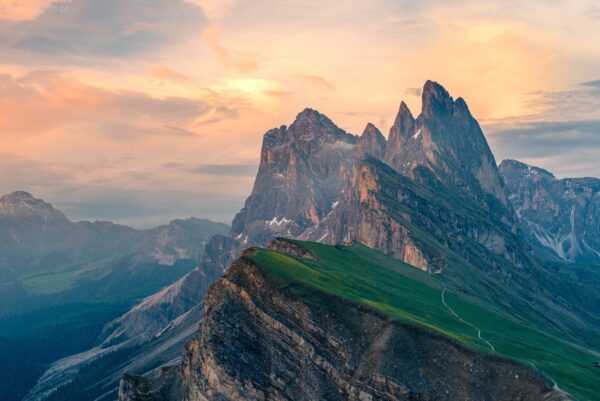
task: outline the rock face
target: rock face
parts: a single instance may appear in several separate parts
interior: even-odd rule
[[[204,311],[204,297],[209,285],[215,282],[219,277],[207,277],[205,272],[199,269],[195,269],[172,285],[143,301],[121,316],[105,325],[93,348],[59,360],[52,364],[23,401],[78,399],[114,400],[117,395],[118,382],[125,372],[147,374],[162,366],[177,363],[181,357],[181,351],[192,338]],[[102,381],[93,373],[97,370],[101,371]]]
[[[209,291],[206,301],[206,314],[196,338],[186,347],[181,366],[164,372],[158,380],[150,381],[129,374],[123,378],[119,392],[121,401],[220,400],[293,400],[297,401],[328,400],[436,400],[479,399],[542,400],[562,400],[562,396],[547,387],[543,380],[530,370],[508,360],[473,350],[430,330],[390,319],[370,309],[310,288],[294,289],[296,285],[278,280],[243,257],[232,265],[225,277]]]
[[[343,241],[359,241],[426,270],[440,271],[445,265],[437,253],[421,241],[415,240],[413,229],[391,212],[391,208],[379,196],[394,190],[382,184],[379,172],[362,165],[364,160],[375,159],[388,165],[398,173],[425,187],[454,193],[486,211],[501,227],[465,227],[457,222],[444,222],[446,233],[456,236],[469,235],[488,249],[517,264],[524,264],[503,237],[507,234],[513,238],[518,228],[516,217],[508,200],[506,189],[497,169],[493,155],[478,124],[461,98],[454,101],[443,87],[429,80],[423,88],[422,111],[416,119],[403,101],[387,140],[373,124],[368,124],[359,138],[348,134],[335,126],[328,118],[314,110],[305,109],[288,128],[284,126],[267,132],[264,137],[260,166],[252,193],[239,214],[235,217],[229,237],[216,239],[207,249],[205,262],[215,264],[223,270],[247,246],[264,245],[278,235],[333,244]],[[436,218],[431,218],[428,224],[434,226]]]
[[[230,235],[214,237],[206,247],[204,262],[222,271],[249,246],[267,244],[279,235],[331,244],[356,240],[432,273],[443,273],[446,280],[464,292],[509,312],[526,308],[545,325],[551,312],[559,330],[583,341],[596,344],[599,300],[595,287],[585,288],[564,280],[535,261],[484,136],[462,99],[453,100],[440,85],[428,81],[424,87],[422,113],[415,119],[403,102],[387,142],[373,125],[368,125],[360,139],[344,132],[316,111],[307,109],[291,124],[265,133],[260,166],[253,191],[235,220]],[[475,354],[431,333],[396,323],[353,305],[315,293],[314,303],[294,298],[293,289],[277,290],[278,285],[243,257],[230,268],[225,278],[209,291],[206,314],[197,337],[186,349],[181,369],[169,369],[159,382],[126,375],[120,387],[121,400],[162,400],[325,399],[329,400],[424,399],[561,399],[555,394],[549,394],[537,380],[515,382],[508,373],[519,367],[505,361]],[[271,245],[282,252],[301,257],[309,257],[277,240]],[[398,359],[390,359],[396,349],[412,356],[400,366]],[[356,316],[356,326],[348,327],[335,316]]]
[[[421,114],[415,119],[403,101],[386,144],[378,130],[371,125],[367,126],[356,148],[351,180],[346,181],[342,197],[335,209],[316,225],[308,229],[300,238],[319,242],[334,243],[354,240],[380,250],[424,270],[439,272],[447,265],[440,252],[418,236],[421,230],[436,236],[441,243],[468,257],[464,244],[467,239],[473,240],[494,253],[519,266],[526,264],[525,255],[516,253],[519,244],[517,219],[508,200],[506,189],[495,164],[494,158],[481,130],[462,99],[453,100],[445,89],[436,83],[429,81],[424,85]],[[490,218],[461,214],[459,206],[451,208],[442,199],[468,204],[485,212]]]
[[[385,157],[385,162],[402,174],[414,178],[418,177],[419,167],[424,167],[432,171],[437,178],[447,185],[456,187],[481,201],[483,205],[491,209],[494,205],[488,205],[493,199],[505,207],[509,206],[506,191],[498,173],[493,155],[477,122],[472,116],[464,100],[459,97],[455,102],[442,86],[435,82],[427,81],[423,88],[422,99],[422,112],[415,120],[405,103],[401,104],[396,120],[390,131]]]
[[[241,210],[232,223],[232,231],[240,240],[261,243],[267,242],[277,234],[292,236],[299,236],[309,227],[319,223],[331,210],[335,202],[339,200],[343,184],[351,172],[352,155],[357,139],[334,125],[330,119],[314,110],[306,109],[298,115],[292,125],[271,130],[264,135],[259,169],[252,193]]]
[[[277,236],[300,237],[328,216],[342,198],[344,189],[352,174],[353,157],[359,138],[340,129],[327,117],[312,109],[306,109],[299,114],[291,125],[272,129],[264,134],[259,167],[252,192],[239,213],[234,217],[229,235],[213,237],[206,246],[203,265],[224,272],[231,262],[248,246],[257,245],[264,246]],[[386,138],[372,125],[367,128],[359,146],[382,155]]]
[[[595,263],[600,262],[600,178],[574,178],[558,179],[548,171],[513,160],[504,160],[499,167],[502,176],[510,192],[510,199],[519,217],[523,227],[533,240],[550,249],[560,258],[570,262]]]

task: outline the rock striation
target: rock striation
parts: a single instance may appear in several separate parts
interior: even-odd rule
[[[538,243],[550,250],[558,257],[569,262],[600,263],[600,178],[572,178],[558,179],[551,173],[543,169],[513,160],[505,160],[498,166],[510,194],[510,199],[526,233],[530,236],[531,241]]]
[[[209,290],[206,301],[206,312],[197,335],[186,347],[181,365],[165,371],[154,381],[131,375],[123,376],[119,393],[121,401],[271,400],[280,401],[287,400],[304,401],[321,400],[340,401],[496,399],[525,400],[566,400],[561,394],[549,388],[545,381],[529,369],[506,359],[471,349],[426,328],[396,321],[368,308],[299,284],[276,278],[242,255],[231,267],[225,277]]]

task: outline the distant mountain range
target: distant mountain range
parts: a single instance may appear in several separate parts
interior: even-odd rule
[[[102,327],[142,299],[169,285],[198,266],[203,254],[204,246],[213,235],[225,233],[230,229],[227,225],[202,219],[175,220],[166,225],[147,230],[139,230],[107,222],[73,222],[49,204],[25,192],[16,192],[0,197],[0,374],[0,395],[3,400],[20,400],[31,388],[50,363],[59,358],[88,348],[98,342],[95,337],[101,334]]]
[[[117,396],[117,376],[127,371],[118,395],[122,401],[228,400],[263,399],[283,400],[496,399],[510,388],[510,399],[553,400],[576,398],[592,400],[597,391],[593,362],[600,351],[600,263],[593,256],[597,249],[598,187],[582,182],[555,206],[560,181],[547,179],[539,188],[507,161],[498,167],[481,129],[462,98],[453,99],[443,87],[429,80],[423,88],[421,113],[415,118],[403,102],[387,139],[370,123],[360,136],[350,135],[314,109],[303,110],[291,125],[272,129],[264,135],[259,168],[252,192],[233,222],[230,232],[209,238],[199,268],[105,326],[101,337],[90,350],[55,363],[26,400],[114,400]],[[403,348],[391,341],[393,333],[409,343]],[[194,338],[178,358],[177,349],[195,333]],[[571,242],[562,241],[564,234],[585,253],[573,252]],[[448,381],[435,381],[450,369],[454,376]],[[275,241],[278,236],[310,242]],[[410,277],[410,286],[397,287],[405,278]],[[390,262],[389,256],[416,268]],[[224,276],[204,297],[211,283]],[[382,285],[390,285],[389,292],[380,293]],[[332,245],[320,249],[313,242]],[[199,331],[194,329],[205,312]],[[412,377],[414,371],[431,373]],[[561,242],[559,248],[548,237]]]
[[[522,223],[522,227],[532,240],[553,251],[555,255],[569,262],[600,264],[600,178],[574,178],[558,179],[548,171],[513,160],[505,160],[500,164],[499,169],[510,193],[511,202]]]

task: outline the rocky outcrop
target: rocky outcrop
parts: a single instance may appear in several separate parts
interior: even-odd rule
[[[209,291],[206,302],[206,313],[196,337],[186,348],[181,366],[154,380],[128,375],[122,379],[120,401],[273,400],[277,401],[348,400],[362,401],[393,400],[440,400],[499,399],[522,400],[565,400],[563,396],[549,388],[544,379],[529,369],[508,360],[472,349],[429,329],[393,320],[370,309],[302,285],[275,278],[244,257],[233,264],[225,277]]]
[[[372,124],[368,123],[359,139],[355,149],[355,158],[360,159],[371,157],[382,161],[385,156],[386,146],[386,140],[382,133]]]
[[[494,157],[477,122],[471,114],[465,101],[461,98],[454,100],[442,86],[435,82],[427,81],[424,86],[422,94],[422,112],[415,120],[405,103],[401,104],[397,117],[390,131],[385,157],[385,162],[402,174],[414,178],[419,178],[419,168],[427,168],[444,184],[458,188],[481,202],[482,206],[492,211],[497,207],[492,203],[497,202],[505,208],[509,207],[506,191],[498,173]]]
[[[124,373],[150,374],[165,364],[174,364],[180,359],[182,350],[196,331],[204,310],[204,297],[209,286],[216,281],[219,277],[207,277],[205,272],[199,269],[195,269],[172,285],[143,301],[121,316],[105,325],[94,347],[83,352],[60,359],[52,364],[23,401],[32,401],[74,399],[73,394],[78,394],[80,399],[115,400],[119,382]],[[94,373],[101,370],[101,381]],[[167,370],[161,370],[161,376],[166,374]],[[142,380],[135,383],[142,386]]]
[[[292,256],[309,259],[316,259],[316,256],[311,252],[305,248],[297,245],[293,243],[285,238],[278,237],[272,241],[266,247],[277,252]]]
[[[513,160],[504,160],[498,168],[510,192],[510,199],[524,229],[534,243],[538,243],[550,250],[557,256],[569,262],[600,263],[600,178],[572,178],[558,179],[548,171]]]
[[[295,121],[288,127],[284,126],[267,132],[264,136],[259,169],[252,193],[245,203],[244,207],[234,219],[231,234],[251,243],[263,244],[271,240],[275,235],[299,236],[309,227],[319,223],[331,210],[335,202],[339,200],[343,185],[351,173],[352,155],[358,138],[340,129],[327,117],[312,109],[306,109],[298,115]]]

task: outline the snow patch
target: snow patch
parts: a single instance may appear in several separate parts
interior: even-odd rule
[[[420,137],[422,132],[421,128],[420,127],[412,137],[412,139],[416,139],[415,140],[419,138]]]
[[[293,220],[288,219],[284,217],[281,217],[278,221],[277,217],[272,217],[274,218],[270,221],[266,221],[266,223],[270,226],[271,226],[275,225],[279,227],[280,226],[283,224],[287,224],[293,222]]]

